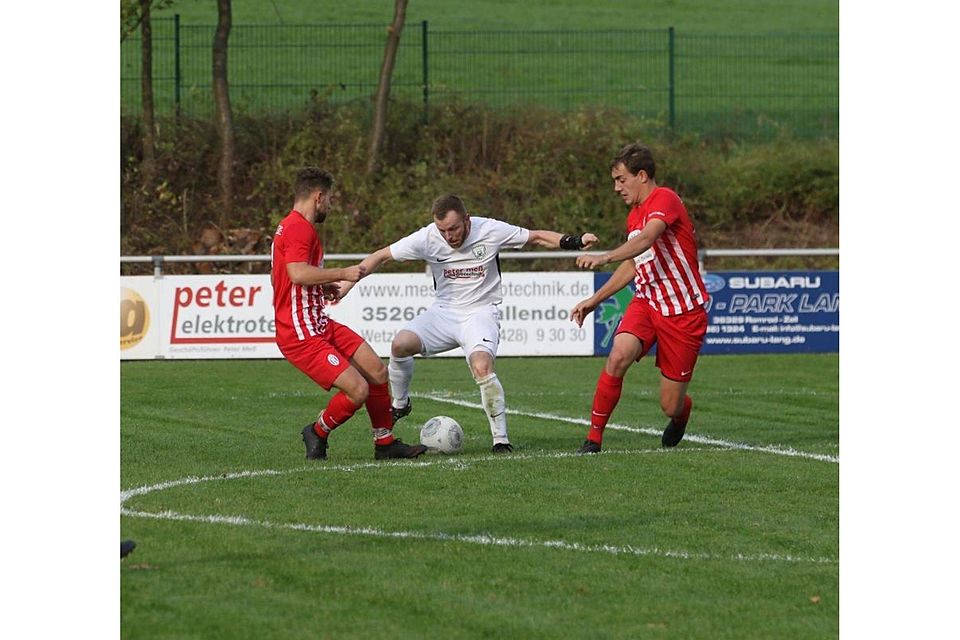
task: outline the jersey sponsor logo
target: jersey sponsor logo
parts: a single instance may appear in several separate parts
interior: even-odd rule
[[[468,268],[459,268],[443,269],[443,277],[446,279],[482,279],[485,274],[485,267],[482,265]]]
[[[328,354],[327,359],[330,365],[334,366],[338,366],[340,364],[340,360],[339,359],[336,355],[332,354]]]
[[[486,254],[486,249],[484,245],[475,245],[472,250],[473,255],[478,259],[483,258]]]

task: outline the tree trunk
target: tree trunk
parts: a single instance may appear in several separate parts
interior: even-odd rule
[[[221,209],[219,223],[220,229],[226,229],[227,221],[231,218],[234,198],[232,177],[234,161],[234,132],[227,77],[228,39],[232,24],[231,0],[217,0],[218,12],[218,22],[213,45],[213,88],[217,112],[217,127],[221,142],[221,156],[219,165],[218,178],[221,194]]]
[[[152,30],[150,12],[151,0],[140,0],[141,20],[141,56],[142,60],[141,71],[142,110],[143,130],[141,176],[144,189],[150,189],[153,184],[156,170],[155,155],[155,145],[156,139],[153,86],[152,77]]]
[[[367,171],[368,175],[375,173],[379,167],[379,156],[385,133],[385,128],[391,79],[402,30],[404,23],[407,0],[395,0],[395,13],[393,22],[389,28],[383,61],[381,69],[376,100],[373,127],[369,151]]]

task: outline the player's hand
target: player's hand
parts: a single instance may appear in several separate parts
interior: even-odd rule
[[[356,282],[366,275],[366,268],[361,265],[354,265],[354,266],[343,268],[343,278],[341,279],[351,282]]]
[[[576,266],[587,269],[592,269],[607,264],[608,262],[604,255],[581,255],[576,257]]]
[[[576,322],[577,326],[582,328],[582,324],[587,315],[593,311],[596,307],[596,304],[592,304],[589,299],[580,302],[571,310],[570,315],[572,321]]]
[[[349,292],[351,291],[355,284],[354,282],[345,281],[341,281],[337,283],[339,290],[339,296],[338,301],[344,299]]]
[[[333,304],[335,304],[341,297],[341,288],[339,283],[335,282],[333,283],[329,283],[322,285],[323,296],[325,300]]]
[[[598,237],[591,233],[584,233],[581,237],[581,241],[585,250],[589,248],[598,242]]]

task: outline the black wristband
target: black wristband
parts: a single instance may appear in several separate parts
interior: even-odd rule
[[[568,235],[563,235],[559,243],[560,248],[564,250],[581,250],[584,246],[582,239],[582,234],[576,235],[566,234]]]

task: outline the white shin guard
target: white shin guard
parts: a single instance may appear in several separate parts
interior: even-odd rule
[[[391,355],[388,366],[388,373],[393,406],[399,408],[406,406],[409,394],[409,390],[413,375],[414,369],[414,357],[410,356],[401,358],[396,358]]]
[[[494,444],[509,442],[507,431],[505,397],[505,392],[496,374],[493,373],[485,377],[476,380],[481,392],[481,403],[487,416]]]

